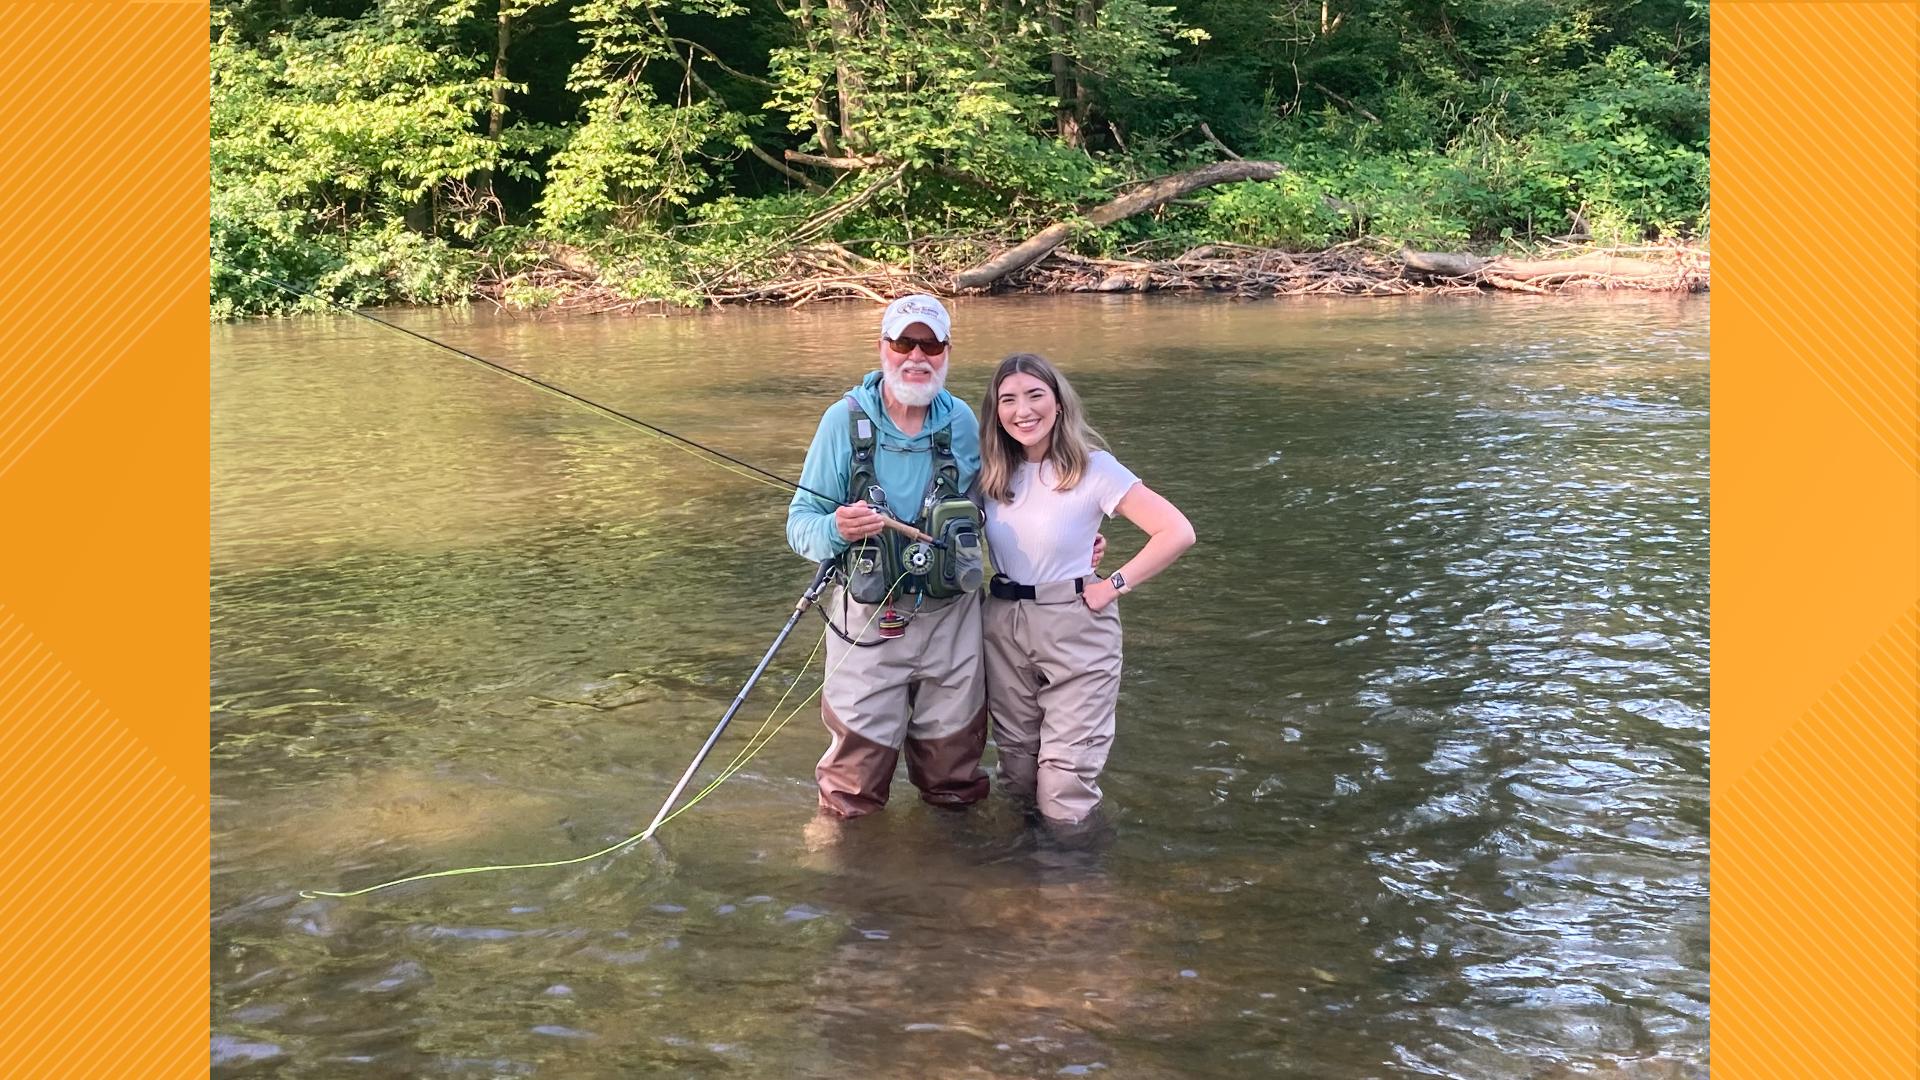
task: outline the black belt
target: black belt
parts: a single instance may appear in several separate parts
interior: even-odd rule
[[[995,577],[990,582],[989,587],[990,595],[998,599],[1031,601],[1036,599],[1036,591],[1034,586],[1018,584],[1002,577]],[[1084,593],[1084,579],[1075,579],[1074,590],[1076,594]]]

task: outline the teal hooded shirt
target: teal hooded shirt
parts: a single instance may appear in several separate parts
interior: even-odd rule
[[[970,488],[980,468],[979,425],[972,408],[944,390],[931,403],[919,434],[908,438],[888,417],[881,394],[881,373],[875,370],[849,392],[874,423],[878,444],[875,456],[875,476],[895,514],[910,522],[920,514],[920,503],[933,476],[932,432],[948,427],[962,491]],[[804,488],[846,497],[852,474],[852,446],[847,399],[844,395],[825,410],[812,440],[799,481]],[[848,545],[834,526],[835,505],[805,491],[797,491],[790,502],[786,533],[792,550],[807,559],[817,561],[839,555]]]

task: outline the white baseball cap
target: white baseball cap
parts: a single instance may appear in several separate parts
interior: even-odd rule
[[[913,323],[923,323],[933,330],[938,340],[944,342],[950,339],[950,315],[939,300],[928,294],[911,294],[896,299],[886,307],[882,322],[882,335],[889,339],[896,339]]]

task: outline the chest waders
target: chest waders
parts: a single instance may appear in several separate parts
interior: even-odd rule
[[[839,558],[850,599],[865,605],[887,601],[889,592],[914,596],[916,608],[921,599],[947,599],[979,590],[988,576],[989,559],[985,544],[983,511],[961,491],[958,465],[952,450],[950,429],[943,427],[930,433],[935,468],[911,524],[940,541],[938,546],[910,540],[896,532],[886,531],[851,546]],[[853,449],[848,502],[863,500],[906,518],[886,505],[885,491],[877,484],[876,454],[880,451],[875,425],[867,413],[849,396],[849,433]]]

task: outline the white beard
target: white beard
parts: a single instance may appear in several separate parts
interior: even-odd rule
[[[942,366],[934,371],[932,381],[922,384],[908,384],[898,378],[895,372],[883,373],[883,382],[888,393],[896,402],[909,407],[926,407],[943,391],[946,368]]]

